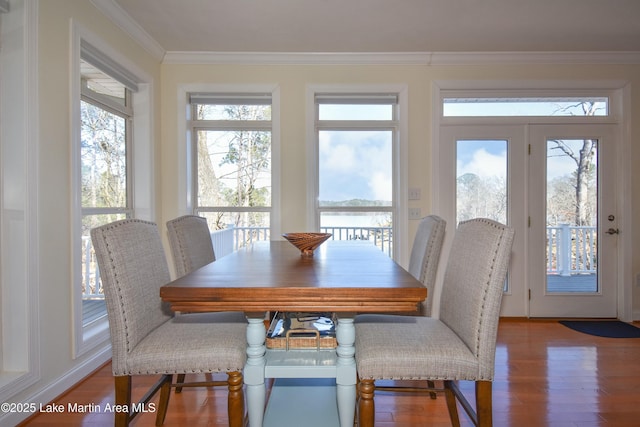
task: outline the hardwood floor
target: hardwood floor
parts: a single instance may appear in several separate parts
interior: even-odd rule
[[[601,338],[573,331],[554,321],[507,319],[500,322],[496,360],[496,372],[493,389],[494,426],[550,426],[554,427],[639,426],[640,420],[640,339]],[[439,396],[435,401],[424,395],[394,394],[379,391],[376,395],[376,427],[450,426],[444,396]],[[171,396],[165,426],[227,426],[225,388],[190,388]],[[70,403],[103,408],[114,400],[111,370],[109,363],[54,402],[66,406]],[[24,422],[24,426],[113,426],[113,415],[105,412],[73,413],[66,412],[62,414],[39,414]],[[145,413],[136,418],[132,426],[154,426],[155,413]],[[461,410],[461,422],[463,426],[472,425]],[[472,395],[472,384],[462,383],[461,387]],[[136,385],[142,383],[139,379],[134,385],[134,392],[142,393]],[[149,384],[153,379],[142,381]]]

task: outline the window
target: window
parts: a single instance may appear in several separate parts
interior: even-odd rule
[[[152,214],[153,199],[151,113],[151,87],[148,76],[97,37],[79,26],[72,26],[72,53],[71,92],[72,148],[71,152],[72,230],[72,280],[74,343],[74,358],[94,348],[108,344],[109,338],[105,303],[98,270],[90,239],[90,229],[116,220],[133,217],[154,221]]]
[[[80,195],[82,215],[81,257],[83,306],[82,315],[84,327],[106,315],[102,288],[90,238],[90,229],[110,222],[132,216],[132,199],[130,167],[131,125],[132,111],[130,105],[131,91],[119,82],[83,59],[80,61],[81,81],[81,100],[80,104],[81,120],[80,175]]]
[[[481,117],[534,116],[542,117],[557,116],[608,116],[608,98],[588,96],[579,97],[445,97],[442,99],[443,117]]]
[[[393,251],[394,213],[396,209],[394,193],[394,160],[397,156],[398,136],[398,94],[343,94],[315,93],[315,119],[317,159],[317,217],[321,231],[332,233],[335,240],[370,240],[392,257]]]
[[[233,247],[237,249],[253,241],[270,239],[272,208],[272,100],[271,93],[238,94],[190,93],[189,126],[191,138],[193,178],[194,212],[198,215],[206,217],[212,230],[224,230],[233,240]]]

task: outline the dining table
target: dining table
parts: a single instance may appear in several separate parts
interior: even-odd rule
[[[248,422],[251,427],[262,427],[265,420],[266,386],[265,378],[302,376],[307,378],[330,376],[335,379],[335,391],[337,422],[341,427],[352,426],[355,418],[357,376],[355,357],[355,336],[354,317],[359,313],[417,313],[419,305],[427,296],[427,288],[371,242],[359,240],[330,240],[321,245],[311,256],[303,254],[287,241],[274,240],[254,243],[225,256],[161,287],[159,296],[177,312],[243,311],[247,318],[247,358],[243,374],[246,390]],[[337,316],[336,335],[337,346],[329,352],[334,362],[326,362],[326,352],[297,352],[293,359],[302,359],[301,364],[295,365],[272,362],[287,352],[267,350],[265,320],[266,314],[276,312],[332,312]],[[308,373],[310,365],[317,365],[313,374]],[[275,416],[284,416],[287,411],[286,407]],[[280,421],[273,425],[287,425]],[[269,400],[275,399],[271,391]],[[308,422],[313,418],[306,414]]]

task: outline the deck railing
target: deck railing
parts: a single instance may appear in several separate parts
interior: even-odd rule
[[[594,274],[597,269],[597,232],[596,227],[580,227],[565,225],[554,227],[547,227],[547,274],[556,274],[566,276],[574,274]],[[270,231],[268,227],[240,227],[230,226],[222,230],[212,231],[211,236],[216,258],[220,258],[242,247],[254,242],[270,240]],[[332,240],[369,240],[389,256],[392,256],[392,231],[390,227],[322,227],[320,231],[332,233]],[[103,298],[100,282],[100,276],[90,238],[83,237],[83,299]]]
[[[257,241],[270,240],[270,232],[268,227],[242,227],[228,226],[225,229],[213,231],[211,234],[216,258],[219,258],[242,247]],[[333,234],[331,240],[365,240],[370,241],[391,257],[392,249],[391,227],[321,227],[321,231]]]
[[[104,297],[100,280],[100,274],[90,236],[82,236],[82,283],[83,299],[91,299],[102,298]]]
[[[597,271],[597,229],[593,226],[571,226],[567,224],[547,228],[547,274],[558,274],[564,276],[569,276],[575,274],[595,274]]]
[[[330,233],[332,234],[331,240],[363,240],[370,241],[390,257],[392,256],[392,227],[321,227],[321,232]]]

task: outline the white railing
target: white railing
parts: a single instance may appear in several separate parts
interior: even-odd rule
[[[220,258],[240,248],[251,244],[258,241],[266,241],[270,240],[270,229],[267,227],[237,227],[230,223],[225,229],[217,230],[211,232],[212,241],[216,259]]]
[[[235,245],[235,233],[233,228],[228,228],[220,230],[216,230],[211,233],[212,242],[216,258],[220,258],[236,250]]]
[[[321,227],[321,232],[330,233],[332,234],[331,240],[363,240],[370,241],[389,256],[392,257],[392,231],[391,227],[369,227],[365,228],[361,227]]]
[[[257,241],[261,241],[270,240],[270,232],[268,227],[237,227],[230,225],[225,229],[213,231],[211,235],[216,258],[220,258],[242,247]],[[391,227],[373,227],[369,228],[355,227],[322,227],[321,231],[333,234],[331,240],[366,240],[372,242],[388,255],[391,256],[392,250]]]
[[[547,227],[547,274],[558,274],[562,276],[569,276],[575,274],[595,274],[597,271],[597,231],[596,227],[590,226],[571,226],[567,224],[563,224],[553,227]]]
[[[82,285],[83,299],[104,298],[100,280],[100,274],[90,236],[82,236],[82,264],[83,268],[82,275]]]

